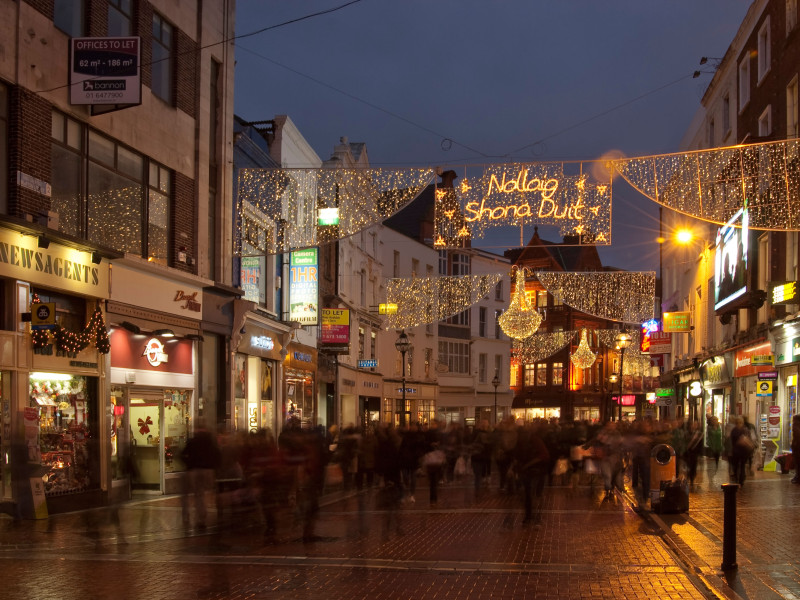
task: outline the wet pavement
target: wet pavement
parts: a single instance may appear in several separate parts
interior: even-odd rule
[[[4,599],[82,598],[153,599],[367,598],[371,600],[418,598],[753,598],[800,598],[800,521],[800,486],[790,484],[788,476],[760,472],[738,492],[738,570],[726,575],[720,570],[722,546],[723,463],[718,474],[702,469],[686,515],[637,514],[623,494],[606,500],[601,489],[587,485],[546,487],[540,524],[524,524],[520,497],[500,493],[490,484],[475,499],[471,479],[441,487],[437,507],[428,505],[426,479],[420,480],[415,503],[404,502],[397,511],[384,510],[376,490],[357,494],[333,493],[325,495],[313,538],[304,542],[295,512],[288,507],[280,513],[275,536],[266,536],[260,511],[245,507],[209,521],[208,529],[183,528],[179,497],[141,496],[116,508],[50,516],[48,520],[15,522],[0,516],[0,589]]]

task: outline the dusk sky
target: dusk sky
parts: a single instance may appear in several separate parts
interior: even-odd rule
[[[722,58],[748,9],[751,0],[607,0],[361,0],[341,9],[237,40],[235,110],[242,119],[257,121],[287,113],[323,161],[328,158],[341,136],[366,144],[371,166],[378,167],[475,165],[509,161],[522,162],[596,159],[613,150],[632,156],[676,152],[711,77],[714,61],[700,66],[700,57]],[[614,187],[612,246],[599,249],[604,264],[635,270],[657,270],[658,206],[616,179]],[[346,4],[348,0],[237,0],[236,29],[238,36]]]

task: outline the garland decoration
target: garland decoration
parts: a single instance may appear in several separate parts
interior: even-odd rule
[[[51,336],[58,356],[65,356],[73,358],[93,341],[99,353],[106,354],[110,352],[110,340],[102,312],[98,307],[94,312],[87,324],[81,332],[74,332],[62,327],[58,324],[51,330],[32,330],[32,344],[35,354],[52,354],[52,348],[50,344]],[[35,293],[32,300],[32,305],[42,302]]]
[[[785,231],[800,231],[800,141],[794,139],[781,141],[645,157],[611,160],[610,166],[638,191],[657,203],[680,213],[724,226],[747,201],[750,212],[750,227],[754,229]]]
[[[588,272],[548,272],[538,271],[535,276],[548,292],[561,299],[563,303],[584,313],[604,319],[626,323],[641,323],[653,318],[655,299],[655,272],[604,271]]]
[[[576,330],[566,330],[568,331],[546,332],[538,332],[527,338],[520,340],[512,340],[512,358],[519,364],[532,364],[540,362],[562,350],[571,343],[578,331]]]

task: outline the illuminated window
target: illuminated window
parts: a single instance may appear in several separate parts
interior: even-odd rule
[[[535,385],[535,364],[524,364],[524,377],[523,381],[525,387],[530,387]]]
[[[439,362],[448,366],[448,372],[453,373],[460,373],[464,374],[469,373],[469,342],[452,342],[439,340],[438,344],[439,350]]]
[[[519,365],[512,363],[511,362],[509,372],[509,384],[512,388],[518,386],[519,380]]]
[[[539,387],[546,386],[547,384],[547,367],[546,363],[537,363],[535,366],[535,385]]]
[[[552,386],[559,386],[563,385],[564,365],[562,362],[553,362],[552,365]]]
[[[536,306],[539,307],[543,307],[543,308],[548,306],[548,292],[543,290],[536,291]]]

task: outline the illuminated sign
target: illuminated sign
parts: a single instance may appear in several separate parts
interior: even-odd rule
[[[718,310],[744,295],[747,291],[748,249],[749,233],[749,217],[746,201],[744,206],[722,227],[717,231],[715,254],[715,278],[714,309]]]
[[[675,388],[656,388],[655,393],[656,397],[666,397],[675,395]]]
[[[773,385],[771,380],[762,380],[757,382],[757,391],[756,396],[772,396],[772,387]]]
[[[697,398],[703,396],[703,388],[702,383],[698,380],[694,380],[689,383],[688,389],[688,393],[690,397]]]
[[[244,292],[244,299],[258,303],[262,303],[266,302],[265,287],[263,280],[263,276],[266,272],[265,257],[261,256],[246,257],[244,256],[240,258],[240,287]]]
[[[792,282],[778,283],[772,283],[771,296],[771,305],[780,305],[784,304],[797,303],[797,282],[791,281]]]
[[[258,433],[258,405],[257,401],[249,400],[247,407],[248,431],[252,434]]]
[[[778,379],[778,371],[762,371],[757,374],[758,380],[772,380],[774,381]],[[787,386],[789,385],[787,381]]]
[[[168,362],[168,357],[164,350],[164,345],[156,338],[152,338],[147,341],[144,350],[142,354],[151,366],[156,367],[164,363]]]
[[[375,359],[359,359],[356,365],[360,368],[376,368],[378,365],[378,361]]]
[[[667,312],[663,313],[663,332],[687,332],[691,331],[691,316],[689,311],[679,311],[675,312]]]
[[[272,338],[267,336],[251,336],[251,346],[256,348],[260,348],[266,350],[270,350],[274,349],[274,342]]]
[[[657,400],[656,395],[654,392],[647,392],[645,396],[646,399],[649,404],[655,404]]]
[[[774,366],[774,354],[753,354],[750,360],[750,364],[754,366]]]
[[[399,306],[395,303],[380,303],[379,306],[379,314],[383,315],[387,315],[396,314]]]
[[[616,404],[624,406],[634,406],[635,402],[636,396],[632,394],[625,394],[621,396],[621,402],[620,400],[620,396],[614,396],[614,401],[615,399]]]
[[[339,224],[339,210],[338,206],[333,208],[320,208],[318,211],[318,226],[334,226]]]
[[[319,320],[318,307],[318,295],[319,291],[317,257],[317,248],[303,250],[292,252],[290,262],[290,278],[289,295],[290,299],[289,320],[299,322],[305,325],[317,325]]]

